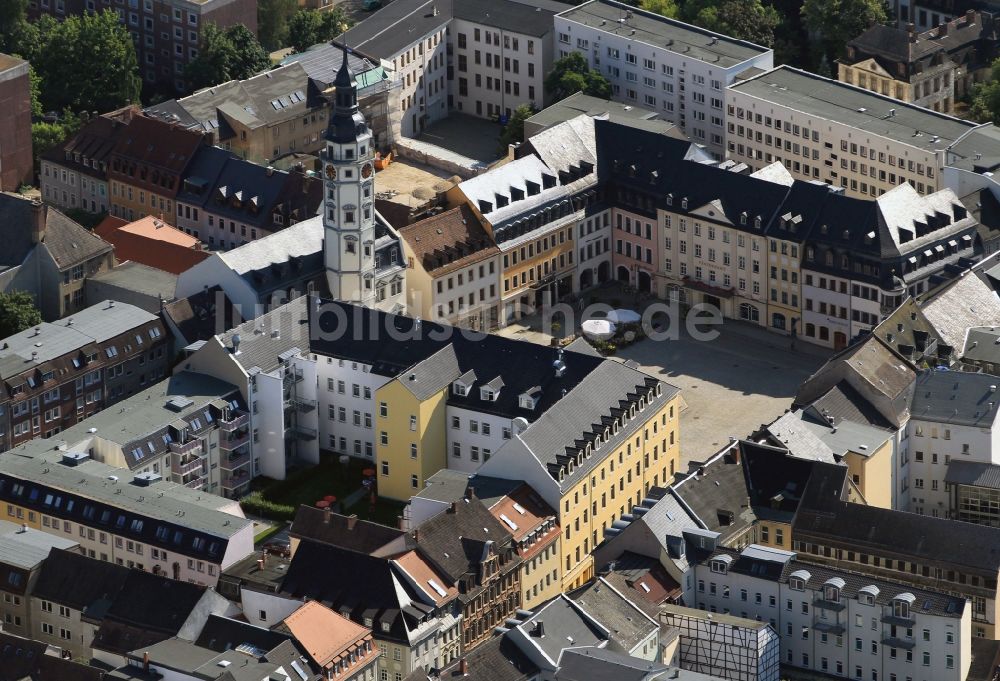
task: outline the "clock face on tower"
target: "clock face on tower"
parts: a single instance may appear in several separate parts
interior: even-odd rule
[[[368,179],[372,174],[373,168],[371,163],[366,163],[362,168],[361,173],[363,178]]]
[[[329,179],[335,180],[337,176],[337,172],[336,168],[332,165],[327,165],[326,170],[326,174]]]

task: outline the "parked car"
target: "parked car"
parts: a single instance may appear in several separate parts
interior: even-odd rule
[[[283,557],[290,557],[291,551],[290,542],[286,540],[273,540],[265,543],[262,548],[265,552]]]

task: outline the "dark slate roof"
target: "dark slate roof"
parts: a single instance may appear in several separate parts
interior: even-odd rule
[[[904,556],[918,563],[957,565],[994,574],[1000,569],[1000,528],[996,528],[842,501],[848,468],[831,464],[815,463],[793,524],[793,534],[797,541],[809,542],[811,538],[868,553],[891,556]]]
[[[541,38],[552,31],[553,15],[569,8],[566,4],[549,0],[510,0],[498,3],[491,0],[453,0],[453,14],[455,18],[508,31],[535,36]]]
[[[918,374],[911,410],[911,418],[942,423],[989,428],[994,422],[1000,409],[1000,395],[996,392],[1000,378],[987,374],[926,370]]]
[[[215,185],[220,174],[230,159],[237,158],[234,153],[215,146],[204,146],[199,147],[185,172],[177,198],[178,201],[195,205],[200,205],[207,199],[209,191]]]
[[[828,391],[809,406],[808,411],[816,418],[822,418],[827,415],[831,416],[838,422],[843,420],[866,424],[876,427],[889,429],[893,427],[891,423],[845,380],[836,384]]]
[[[649,618],[644,611],[629,598],[620,593],[603,579],[597,579],[586,586],[567,595],[580,607],[609,630],[612,641],[626,651],[630,651],[659,628],[659,623]]]
[[[372,366],[372,373],[395,378],[449,346],[453,347],[456,366],[449,356],[440,355],[435,363],[443,373],[436,376],[422,369],[422,376],[435,384],[426,389],[439,390],[451,383],[453,370],[457,368],[460,376],[470,370],[475,372],[475,384],[466,396],[460,396],[449,390],[448,403],[508,417],[522,416],[531,421],[561,399],[563,390],[569,392],[606,360],[601,358],[570,351],[562,355],[567,369],[561,377],[556,376],[554,365],[560,352],[555,348],[489,334],[477,334],[434,323],[332,301],[322,301],[318,324],[323,333],[311,341],[312,351],[332,357],[361,362]],[[519,395],[536,386],[541,387],[541,398],[533,411],[519,407]],[[480,399],[480,387],[498,377],[502,379],[503,385],[493,403]],[[353,332],[355,328],[376,329],[378,334]],[[310,318],[316,314],[314,306],[309,305]],[[394,342],[372,342],[391,338]]]
[[[985,638],[973,637],[971,646],[972,652],[972,660],[965,681],[996,681],[1000,672],[1000,641]]]
[[[751,503],[758,514],[772,515],[776,512],[790,515],[797,509],[798,502],[812,471],[812,461],[787,455],[785,451],[768,446],[741,440],[739,445]]]
[[[464,656],[467,667],[467,674],[462,674],[459,660],[442,671],[439,678],[443,680],[458,679],[465,681],[523,681],[534,678],[541,670],[507,636],[493,638],[483,643]],[[417,677],[424,681],[427,677],[426,672],[423,677]]]
[[[166,304],[163,309],[163,313],[173,323],[181,337],[182,343],[189,344],[199,340],[207,340],[213,336],[231,329],[240,322],[239,313],[220,286],[216,286],[179,300]]]
[[[236,359],[245,370],[257,367],[266,372],[272,370],[280,364],[279,355],[294,348],[306,353],[310,348],[310,337],[307,310],[310,299],[305,296],[300,296],[283,305],[223,333],[218,337],[224,346],[231,349],[236,336],[240,337],[239,354]]]
[[[995,489],[1000,489],[1000,465],[983,462],[966,461],[955,458],[948,463],[945,479],[946,484],[956,484],[990,488]]]
[[[391,59],[410,45],[433,31],[442,29],[452,20],[452,0],[393,0],[337,38],[336,45],[346,44],[351,49],[381,59]]]
[[[583,613],[566,595],[562,594],[534,611],[533,615],[518,626],[544,654],[554,661],[558,661],[563,650],[571,646],[598,645],[609,640],[604,629],[591,617]],[[543,626],[539,633],[537,626],[540,622]]]
[[[315,600],[359,624],[364,624],[365,617],[370,617],[374,623],[373,629],[380,637],[403,641],[407,640],[405,617],[400,601],[389,561],[304,539],[299,543],[282,586],[282,593],[290,596]],[[389,631],[382,631],[382,623],[389,623]]]
[[[607,649],[590,646],[589,647],[569,648],[564,652],[560,660],[560,667],[554,677],[555,681],[647,681],[651,678],[668,679],[670,669],[665,665]],[[680,675],[686,672],[679,672],[677,678],[684,681]]]
[[[129,573],[127,568],[108,562],[89,558],[72,551],[53,549],[44,563],[32,593],[33,597],[64,605],[73,609],[83,611],[85,615],[95,620],[102,619],[113,601],[119,593]]]
[[[755,520],[753,510],[743,507],[750,494],[739,458],[727,452],[704,464],[692,464],[692,468],[687,477],[672,486],[674,491],[705,525],[707,529],[721,534],[720,540],[724,542],[746,530]],[[732,513],[732,523],[725,517]]]
[[[43,159],[78,171],[106,182],[106,166],[107,160],[116,143],[117,136],[122,129],[121,122],[114,119],[115,113],[99,116],[86,123],[77,134],[42,154]],[[76,154],[80,154],[80,161],[76,162]],[[94,168],[91,162],[97,162],[97,168]],[[72,160],[66,157],[68,153]],[[89,161],[85,166],[84,160]]]
[[[326,514],[322,509],[300,504],[289,532],[291,536],[327,544],[359,553],[370,554],[394,540],[404,535],[403,531],[376,523],[349,517],[334,513]]]
[[[911,41],[907,29],[881,25],[872,26],[855,39],[847,44],[864,53],[885,57],[900,62],[907,63],[923,60],[937,52],[953,53],[973,43],[981,41],[996,41],[997,31],[992,14],[988,12],[977,12],[969,22],[964,14],[947,22],[947,29],[943,35],[938,27],[933,28],[918,34],[916,41]],[[988,43],[981,46],[988,49]]]
[[[462,499],[444,512],[434,516],[420,525],[415,538],[417,551],[444,573],[453,583],[467,573],[476,574],[487,542],[493,542],[497,547],[510,544],[512,537],[504,525],[492,515],[484,504]]]
[[[111,245],[93,234],[55,208],[44,206],[46,213],[44,243],[61,270],[112,249]],[[19,196],[0,193],[0,238],[4,243],[3,253],[0,257],[0,266],[10,267],[20,265],[34,247],[32,240],[32,201]]]
[[[252,625],[248,623],[215,614],[211,614],[208,618],[194,644],[199,647],[219,652],[223,652],[233,649],[242,644],[249,644],[261,650],[271,650],[283,642],[292,638],[287,634]]]
[[[95,637],[94,646],[123,654],[168,638],[177,634],[206,591],[206,587],[191,583],[171,579],[133,568],[128,575],[107,613]]]
[[[0,633],[0,681],[100,681],[105,675],[101,669],[45,653],[48,647],[45,643],[12,635],[7,633]]]

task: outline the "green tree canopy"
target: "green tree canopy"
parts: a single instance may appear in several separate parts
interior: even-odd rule
[[[828,57],[833,59],[841,55],[848,41],[856,37],[873,25],[887,22],[888,14],[884,0],[804,0],[801,11],[805,26],[811,33],[820,37],[824,44],[824,52]]]
[[[35,305],[32,296],[26,292],[20,291],[13,291],[9,293],[0,293],[0,337],[5,338],[41,323],[43,318]]]
[[[679,15],[679,9],[675,0],[640,0],[639,7],[647,11],[671,18],[677,18]]]
[[[525,121],[532,116],[534,112],[531,107],[526,104],[522,104],[513,111],[507,124],[501,133],[499,141],[501,153],[506,153],[510,144],[520,143],[524,141],[524,129]]]
[[[289,22],[298,9],[297,0],[258,0],[258,39],[264,48],[269,51],[280,49],[288,46]]]
[[[81,126],[81,120],[68,109],[65,109],[59,121],[51,123],[39,121],[32,124],[32,139],[35,173],[40,173],[40,157],[49,150],[61,144],[77,132]]]
[[[342,7],[338,6],[328,11],[298,10],[289,22],[287,44],[297,52],[303,52],[314,45],[332,40],[348,29],[351,23]]]
[[[611,95],[611,86],[607,79],[596,70],[590,69],[585,58],[579,52],[573,52],[555,62],[552,70],[546,77],[544,83],[545,91],[555,100],[559,100],[581,91],[588,95],[608,99]]]
[[[1000,126],[1000,58],[992,63],[990,80],[974,85],[971,94],[971,101],[970,112],[973,118],[980,122],[990,122]]]
[[[120,23],[117,13],[110,9],[100,13],[86,13],[80,16],[71,16],[60,22],[52,20],[37,22],[39,41],[32,63],[40,79],[41,101],[46,110],[100,111],[105,112],[139,100],[141,86],[135,49],[130,34]]]
[[[267,53],[252,32],[241,24],[235,24],[223,30],[211,23],[204,27],[202,38],[202,46],[197,58],[189,63],[185,70],[185,78],[192,89],[207,87],[231,80],[246,79],[269,68],[271,63]]]

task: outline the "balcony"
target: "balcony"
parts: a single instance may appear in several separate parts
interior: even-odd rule
[[[239,428],[244,427],[249,425],[249,415],[245,413],[241,413],[240,415],[234,417],[229,420],[219,420],[220,429],[225,432],[230,432]]]
[[[201,449],[202,444],[200,439],[195,438],[183,443],[171,442],[169,445],[169,449],[172,453],[181,455],[188,454]]]
[[[233,490],[250,482],[251,477],[248,469],[231,474],[224,474],[221,479],[222,488]]]
[[[841,636],[845,631],[845,626],[835,622],[830,622],[820,619],[818,619],[813,623],[812,628],[820,632]]]
[[[185,476],[195,472],[201,473],[203,463],[203,459],[197,456],[181,455],[176,454],[172,457],[171,464],[171,472],[177,475]]]
[[[242,428],[242,429],[223,434],[221,441],[221,446],[225,449],[234,450],[249,442],[250,433],[248,428]]]
[[[284,376],[284,381],[286,384],[297,383],[304,380],[304,375],[302,370],[294,367],[288,367]]]
[[[224,470],[228,470],[233,471],[250,463],[251,459],[249,452],[247,450],[246,452],[233,455],[234,456],[225,456],[221,457],[220,467]]]
[[[199,475],[190,476],[186,478],[182,478],[181,484],[182,484],[186,487],[199,490],[203,488],[206,482],[205,476],[198,474]]]
[[[814,606],[825,610],[836,612],[843,611],[846,607],[846,603],[842,601],[831,601],[820,598],[816,598],[812,601]]]
[[[893,648],[901,648],[905,650],[912,650],[915,646],[915,642],[911,639],[905,639],[886,635],[882,637],[882,643]]]
[[[886,614],[881,617],[881,622],[885,624],[893,625],[901,627],[910,628],[914,627],[916,623],[914,616],[903,617],[892,614]]]

